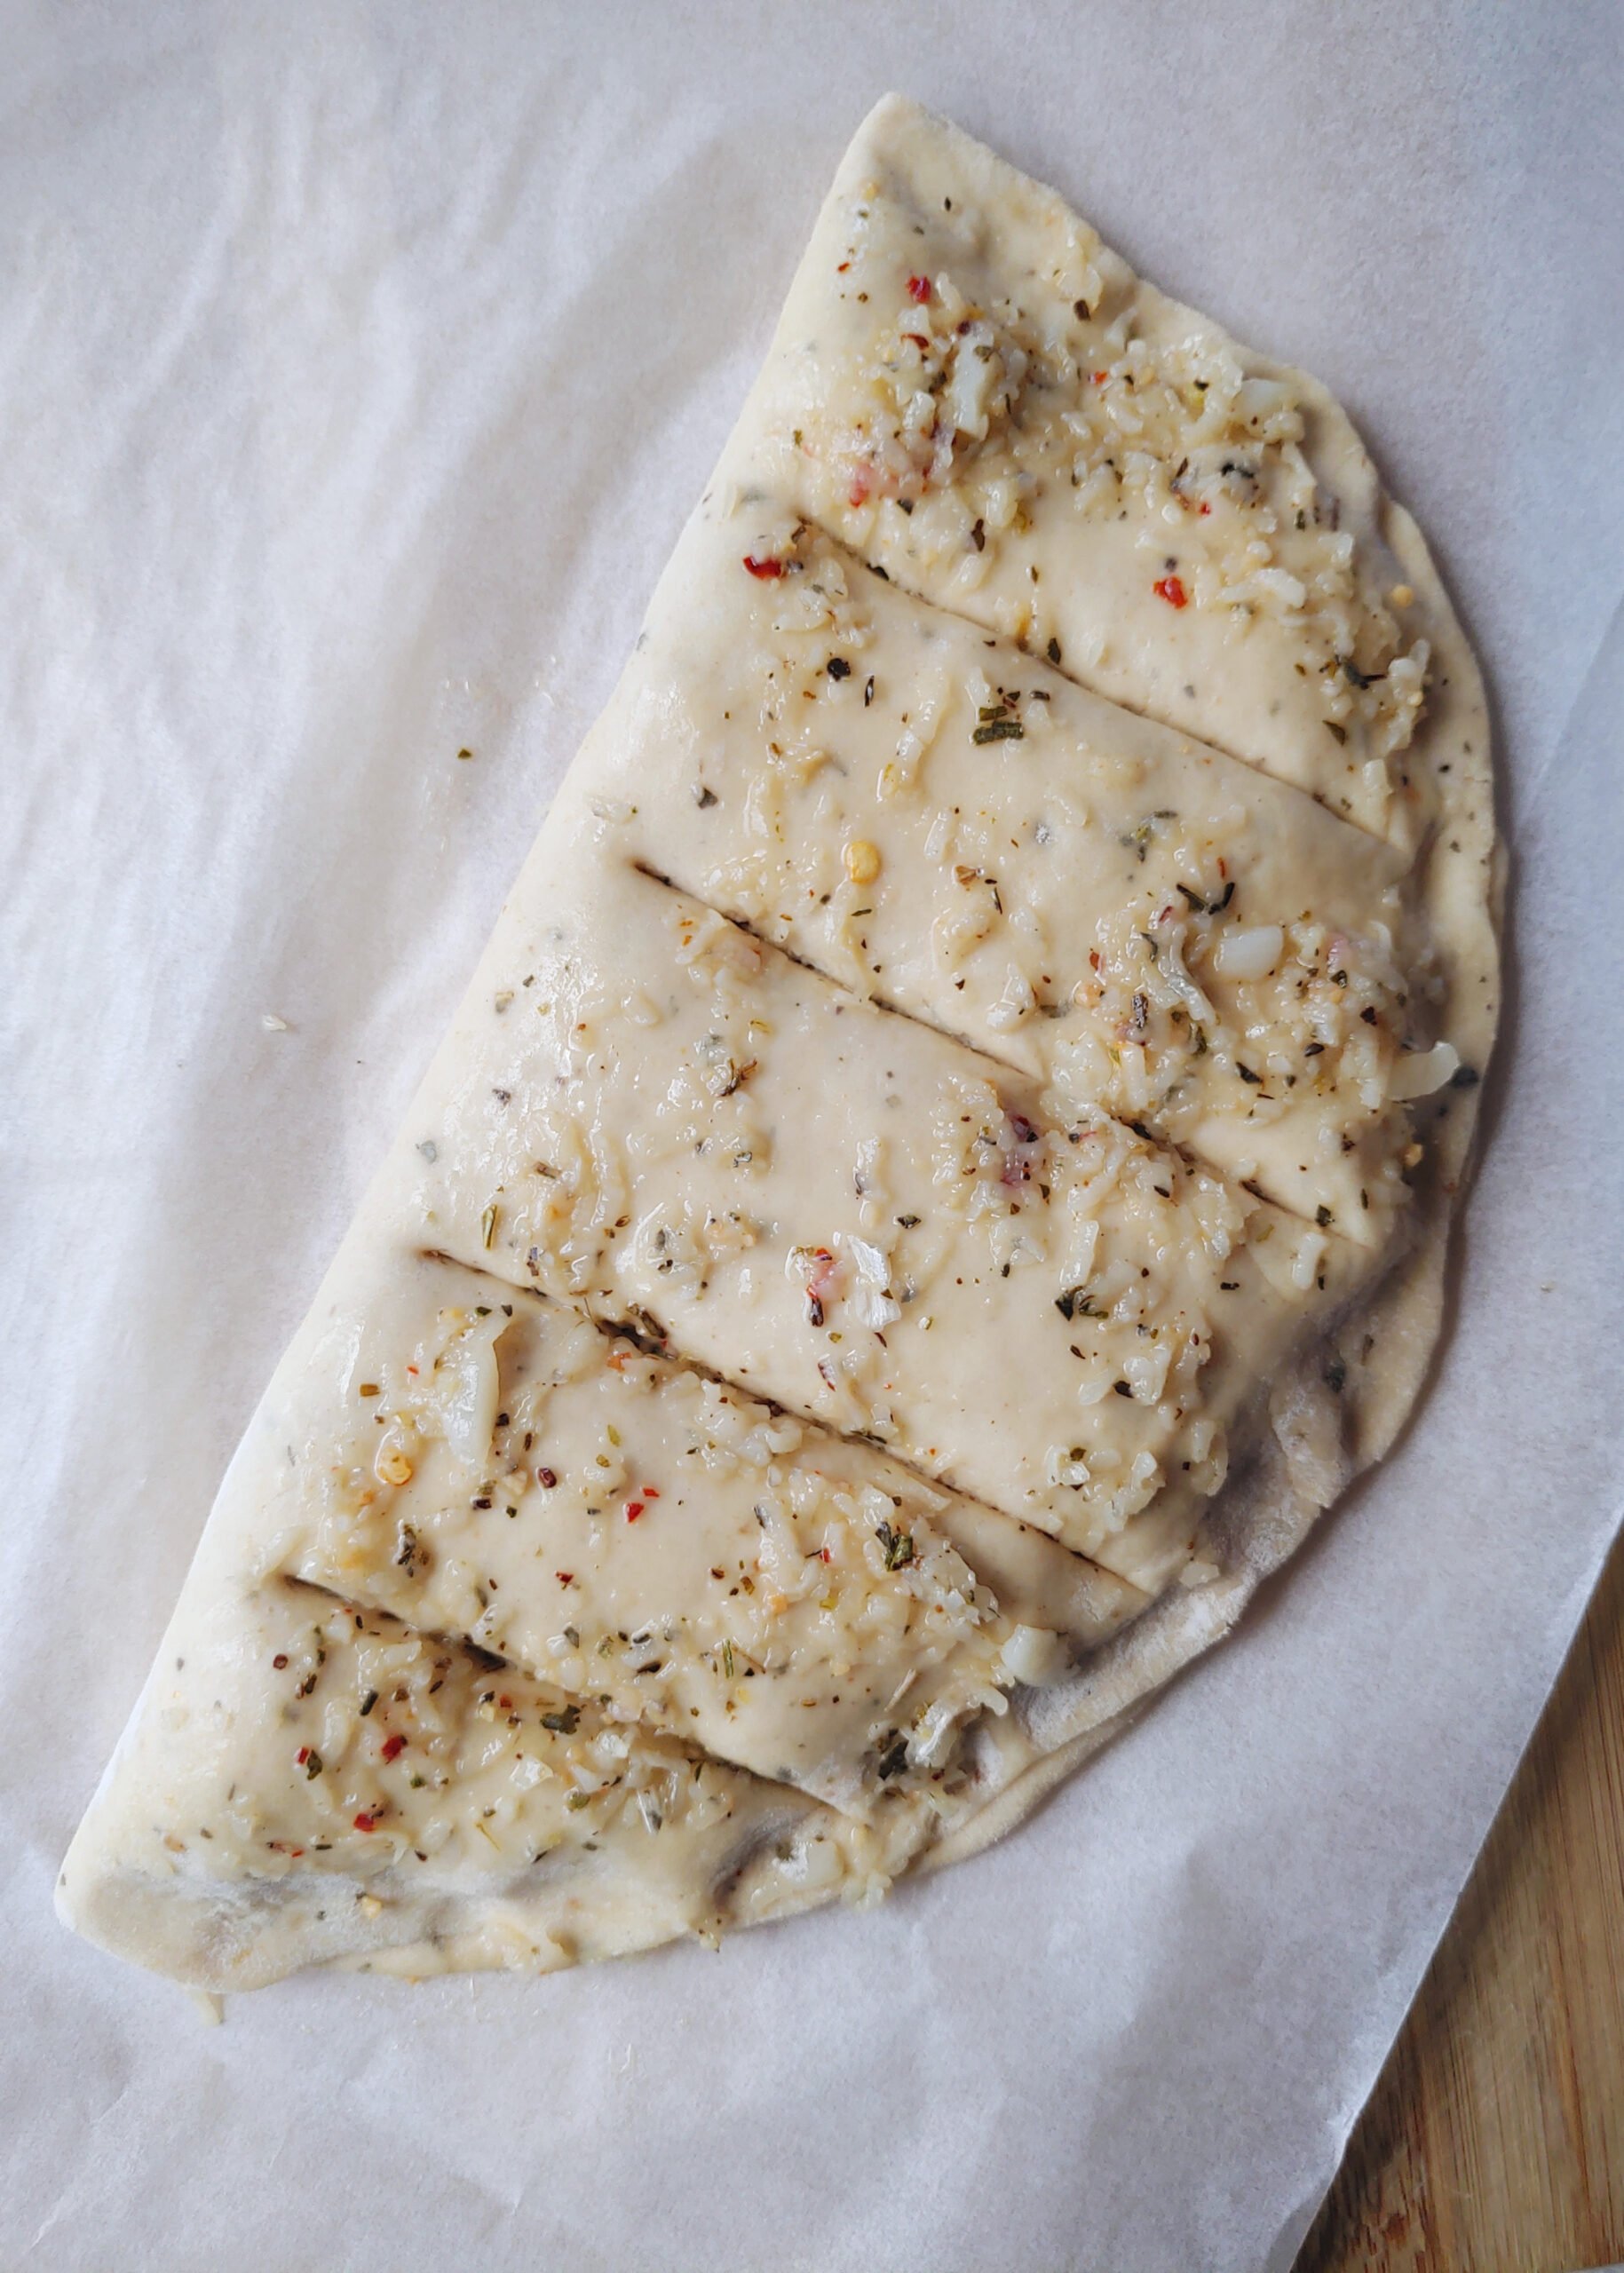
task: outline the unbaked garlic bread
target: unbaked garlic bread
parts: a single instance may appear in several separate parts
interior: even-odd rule
[[[760,380],[661,584],[623,681],[575,762],[403,1129],[231,1466],[150,1681],[63,1867],[62,1913],[105,1947],[213,1992],[263,1984],[299,1966],[551,1968],[840,1900],[863,1902],[999,1834],[1212,1640],[1409,1410],[1438,1331],[1444,1252],[1496,1018],[1497,859],[1480,682],[1424,547],[1329,396],[1142,283],[1062,202],[941,122],[893,97],[865,122],[819,220]]]

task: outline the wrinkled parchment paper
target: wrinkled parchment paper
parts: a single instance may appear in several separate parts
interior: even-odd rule
[[[735,2269],[1129,2273],[1288,2266],[1534,1722],[1612,1532],[1620,1493],[1620,747],[1624,711],[1624,400],[1615,187],[1620,18],[1610,7],[711,6],[39,6],[9,4],[0,86],[0,674],[7,1504],[0,1534],[0,2262],[67,2269]],[[735,413],[841,147],[887,85],[929,100],[1068,194],[1148,275],[1331,382],[1431,537],[1491,675],[1515,867],[1514,984],[1446,1348],[1419,1422],[1222,1650],[1005,1846],[888,1903],[571,1976],[401,1985],[313,1976],[239,2002],[209,2031],[178,1993],[70,1939],[51,1914],[56,1863],[135,1695],[228,1453],[447,1018],[554,784],[622,664],[654,576]]]

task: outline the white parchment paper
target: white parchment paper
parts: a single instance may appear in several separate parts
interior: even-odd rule
[[[1620,722],[1624,720],[1624,346],[1616,172],[1622,17],[1613,6],[729,5],[72,7],[4,0],[0,25],[0,712],[4,1515],[0,1525],[0,2263],[57,2269],[496,2269],[1126,2273],[1288,2266],[1547,1693],[1613,1530],[1620,1490]],[[403,1986],[314,1976],[234,2004],[224,2030],[58,1928],[50,1896],[61,1850],[136,1693],[228,1453],[449,1012],[552,788],[622,663],[654,575],[731,423],[844,140],[887,85],[931,101],[1065,191],[1153,278],[1330,381],[1432,538],[1492,678],[1515,872],[1514,985],[1447,1344],[1420,1421],[1223,1649],[1008,1844],[888,1904],[565,1977]]]

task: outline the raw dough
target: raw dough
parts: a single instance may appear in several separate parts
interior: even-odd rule
[[[1058,198],[911,103],[887,98],[848,151],[740,425],[659,589],[624,680],[574,766],[444,1046],[227,1475],[153,1674],[63,1867],[62,1914],[105,1947],[212,1991],[261,1984],[299,1965],[551,1968],[883,1889],[997,1836],[1216,1637],[1408,1412],[1437,1335],[1445,1246],[1495,1023],[1498,870],[1481,685],[1423,545],[1328,396],[1141,283]]]

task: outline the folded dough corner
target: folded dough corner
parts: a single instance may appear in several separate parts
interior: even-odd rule
[[[67,1922],[115,1953],[218,1992],[320,1964],[400,1972],[557,1967],[882,1893],[900,1873],[958,1859],[1007,1829],[1235,1618],[1354,1473],[1388,1446],[1423,1377],[1497,1006],[1498,860],[1479,677],[1423,545],[1330,396],[1141,282],[1058,198],[912,103],[888,97],[842,161],[757,384],[652,603],[644,638],[562,788],[439,1055],[226,1475],[153,1672],[64,1863],[58,1903]]]

